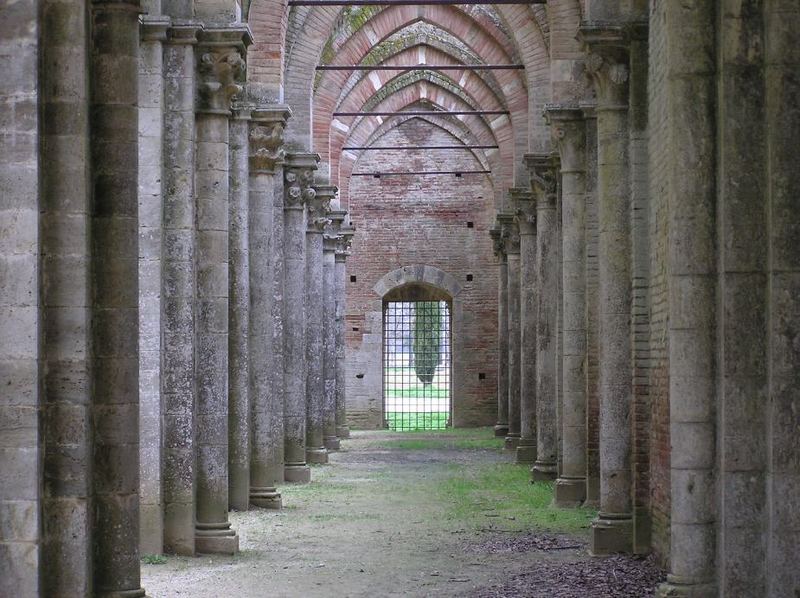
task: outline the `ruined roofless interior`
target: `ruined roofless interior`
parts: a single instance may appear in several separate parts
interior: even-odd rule
[[[800,8],[798,0],[189,0],[0,0],[0,596],[4,598],[217,596],[642,596],[710,598],[794,598],[800,595]]]

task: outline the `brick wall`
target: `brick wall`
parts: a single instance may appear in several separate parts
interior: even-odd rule
[[[461,364],[460,396],[454,397],[454,424],[459,425],[491,425],[496,417],[497,305],[498,270],[488,231],[494,219],[494,192],[490,181],[484,175],[466,175],[461,178],[443,175],[399,177],[353,177],[350,182],[350,213],[357,230],[353,245],[353,254],[348,261],[346,329],[347,339],[347,414],[354,427],[378,427],[381,423],[382,300],[372,288],[386,274],[402,266],[417,264],[433,266],[453,276],[462,287],[459,297],[462,305],[461,330],[460,354],[453,355]],[[354,172],[375,171],[482,169],[480,164],[469,151],[385,152],[364,152],[354,168]],[[422,119],[410,119],[380,138],[376,144],[390,146],[455,144],[459,141],[449,133]]]

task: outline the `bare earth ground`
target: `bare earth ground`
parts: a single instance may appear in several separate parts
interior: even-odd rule
[[[232,525],[240,535],[241,554],[235,557],[205,556],[190,558],[168,556],[165,564],[142,565],[143,584],[151,598],[183,596],[195,598],[453,596],[500,597],[578,597],[649,596],[663,574],[648,560],[620,557],[601,559],[586,557],[585,545],[592,511],[551,508],[551,484],[528,484],[526,468],[515,465],[488,428],[437,433],[355,432],[338,453],[331,454],[331,465],[313,468],[311,485],[283,486],[284,507],[282,511],[256,510],[231,514]]]

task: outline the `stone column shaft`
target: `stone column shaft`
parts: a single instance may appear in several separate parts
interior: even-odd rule
[[[505,441],[505,448],[509,450],[516,450],[521,434],[520,394],[521,390],[521,340],[520,317],[520,238],[518,229],[512,215],[501,214],[500,218],[503,226],[503,234],[506,241],[507,264],[508,270],[508,326],[507,333],[509,341],[509,350],[508,361],[509,367],[508,382],[509,390],[508,397],[509,431]]]
[[[598,554],[613,552],[628,552],[632,549],[631,442],[630,418],[632,390],[631,342],[631,323],[630,185],[628,151],[628,64],[625,35],[622,27],[586,25],[581,27],[580,33],[591,50],[586,63],[597,90],[599,238],[599,318],[600,402],[600,513],[592,525],[591,553]]]
[[[284,224],[284,270],[285,284],[284,307],[284,354],[285,388],[284,401],[285,443],[285,464],[284,475],[286,481],[306,483],[310,481],[310,470],[306,462],[306,313],[305,305],[306,203],[317,195],[312,187],[314,173],[320,158],[316,154],[288,153],[285,167]]]
[[[335,256],[336,277],[335,281],[336,309],[336,418],[337,438],[342,439],[349,438],[350,432],[346,416],[346,388],[345,375],[346,371],[345,362],[346,349],[345,338],[346,292],[346,259],[350,255],[349,248],[354,232],[351,224],[343,224],[340,228],[340,237]]]
[[[508,326],[508,266],[500,226],[496,225],[490,232],[494,243],[494,251],[499,261],[498,310],[498,345],[497,394],[497,422],[494,428],[494,436],[504,438],[508,432],[508,337],[505,332]]]
[[[92,280],[92,421],[93,425],[92,502],[93,594],[104,597],[144,597],[140,584],[139,539],[138,267],[138,94],[139,2],[113,2],[95,1],[92,7],[91,21],[93,48],[92,56],[91,141],[93,198],[91,226]]]
[[[41,117],[45,123],[40,144],[17,131],[3,137],[15,139],[20,147],[40,148],[41,186],[18,191],[32,194],[34,211],[29,217],[17,207],[16,189],[9,195],[12,218],[1,223],[4,250],[0,299],[2,310],[27,328],[31,345],[40,347],[42,373],[39,391],[30,393],[35,405],[25,405],[10,382],[12,372],[26,370],[2,367],[3,396],[11,398],[11,405],[4,405],[0,417],[0,435],[7,450],[23,429],[46,433],[42,442],[28,440],[24,457],[16,456],[14,464],[1,460],[3,499],[14,499],[0,505],[4,516],[0,525],[4,554],[0,559],[0,595],[87,595],[92,588],[91,495],[92,491],[91,380],[91,256],[86,236],[90,228],[89,129],[89,38],[86,1],[65,2],[49,0],[41,3],[44,23],[40,30],[42,48],[39,96]],[[24,500],[37,491],[40,474],[47,482],[41,486],[42,543],[38,558],[49,574],[38,575],[42,594],[19,582],[27,574],[4,564],[9,555],[21,570],[24,560],[13,544],[20,539],[33,540],[37,535],[21,523],[39,521],[31,504]],[[32,322],[20,316],[24,309],[8,309],[9,298],[20,298],[20,304],[41,301],[41,311]],[[22,355],[26,344],[11,329],[3,334],[3,352]],[[37,255],[23,255],[15,241],[40,254],[40,276],[36,271]],[[25,413],[34,414],[41,405],[43,425],[34,417],[20,417]],[[27,117],[35,129],[35,101]],[[20,168],[14,159],[3,161],[6,168]],[[39,378],[34,367],[28,374],[33,382]],[[44,458],[35,452],[34,446],[43,446]],[[27,486],[27,497],[13,491]],[[24,467],[33,476],[16,475]],[[23,276],[14,273],[15,266],[25,269]],[[16,110],[22,119],[26,114],[21,105]],[[14,114],[14,109],[4,103],[4,110]],[[34,48],[19,49],[35,55]],[[38,247],[34,237],[41,230]]]
[[[197,552],[235,554],[238,550],[238,537],[228,522],[228,440],[229,242],[229,123],[231,98],[242,90],[236,81],[244,74],[244,62],[241,56],[247,33],[241,28],[231,27],[218,29],[206,28],[199,35],[198,60],[199,78],[196,123],[196,168],[197,250],[196,259],[198,299],[196,317],[197,360],[196,465],[196,512],[195,543]]]
[[[290,112],[287,106],[263,106],[252,110],[249,137],[250,180],[249,185],[249,247],[250,323],[249,344],[250,364],[249,379],[252,434],[250,469],[250,503],[259,507],[276,509],[283,505],[278,487],[284,480],[284,439],[282,303],[283,283],[282,243],[283,237],[283,210],[282,165],[285,154],[283,148],[283,131]]]
[[[531,471],[533,480],[553,480],[557,474],[557,387],[556,383],[557,369],[557,304],[559,299],[558,288],[558,230],[556,205],[557,197],[557,180],[555,164],[551,155],[526,155],[536,200],[536,262],[535,271],[538,296],[536,319],[536,424],[537,458]]]
[[[229,193],[229,301],[228,309],[229,331],[228,427],[229,508],[240,511],[247,510],[249,505],[250,471],[250,445],[251,427],[249,389],[249,318],[250,298],[248,152],[249,108],[237,107],[229,124],[229,158],[230,162]]]
[[[340,444],[336,427],[336,339],[338,322],[336,318],[336,267],[335,256],[340,237],[338,233],[345,215],[343,210],[332,210],[330,216],[332,223],[324,240],[323,253],[323,315],[324,393],[323,415],[324,423],[323,428],[325,448],[330,451],[340,449]]]
[[[536,377],[537,357],[536,353],[537,319],[538,301],[542,291],[537,287],[536,272],[536,261],[537,239],[535,202],[530,192],[520,188],[510,190],[512,208],[516,211],[516,221],[519,232],[520,246],[520,311],[519,315],[520,329],[520,438],[516,453],[516,463],[532,465],[536,461],[537,453],[537,396]]]
[[[196,392],[195,375],[195,329],[196,277],[194,264],[196,253],[194,186],[194,155],[195,125],[194,111],[195,67],[194,47],[198,25],[181,25],[168,28],[164,48],[164,81],[165,91],[163,165],[164,172],[162,293],[163,301],[162,338],[163,347],[162,386],[164,450],[164,551],[190,556],[195,554],[194,534],[195,484],[194,436]]]
[[[585,204],[586,136],[585,123],[581,110],[554,107],[548,110],[554,140],[560,154],[562,195],[562,231],[563,339],[564,349],[562,378],[563,382],[562,443],[562,470],[555,485],[555,503],[564,507],[580,505],[586,499],[586,363],[587,359],[586,344],[586,217]]]
[[[315,189],[316,197],[307,203],[308,217],[306,236],[305,283],[306,319],[306,399],[307,403],[306,456],[309,463],[328,463],[328,456],[324,444],[324,403],[325,397],[323,344],[324,346],[324,331],[323,312],[324,308],[323,235],[324,229],[332,222],[327,217],[331,200],[335,195],[335,188],[327,185],[316,185]]]

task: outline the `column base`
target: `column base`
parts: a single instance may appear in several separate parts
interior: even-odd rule
[[[325,437],[324,442],[325,448],[329,451],[336,451],[340,450],[340,439],[336,436]]]
[[[494,426],[494,436],[497,437],[504,438],[508,433],[508,425],[499,423]]]
[[[282,509],[282,498],[280,492],[278,492],[276,488],[258,488],[254,487],[250,489],[249,500],[251,505],[262,508],[271,509]]]
[[[238,535],[234,530],[230,529],[230,523],[224,523],[204,524],[198,522],[195,529],[195,548],[197,553],[208,554],[219,554],[234,555],[238,553],[239,549],[239,539]]]
[[[554,502],[555,506],[563,508],[572,508],[581,506],[585,500],[586,490],[585,478],[576,478],[560,477],[555,481]]]
[[[106,591],[98,590],[96,596],[99,598],[147,598],[145,590],[142,587],[137,589],[129,590],[124,590]]]
[[[698,582],[691,580],[684,579],[668,574],[667,581],[659,585],[656,594],[657,598],[715,598],[718,594],[716,584],[707,582]]]
[[[516,449],[516,463],[530,465],[536,461],[537,452],[537,448],[535,444],[528,444],[525,442],[530,442],[530,439],[521,439]]]
[[[306,449],[306,459],[307,463],[320,464],[328,464],[328,454],[327,450],[323,447],[319,447],[317,448],[310,448]]]
[[[350,438],[350,431],[349,426],[345,425],[343,426],[337,426],[337,432],[336,434],[339,439],[345,439]]]
[[[284,481],[292,483],[309,483],[311,478],[310,468],[304,464],[297,465],[284,465]]]
[[[533,482],[546,481],[552,481],[556,479],[557,475],[557,464],[553,462],[536,461],[531,469],[531,478]]]
[[[619,515],[601,514],[591,523],[591,534],[589,552],[592,556],[600,556],[618,553],[632,553],[632,545],[633,520],[629,514]]]
[[[509,434],[505,437],[504,444],[504,449],[511,451],[515,451],[519,444],[520,440],[520,434]]]

